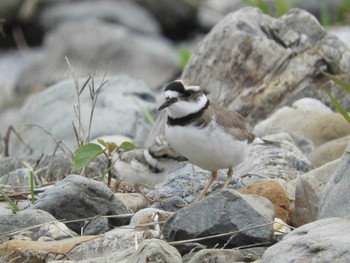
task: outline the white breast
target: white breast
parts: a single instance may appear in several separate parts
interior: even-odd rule
[[[213,122],[203,128],[195,127],[190,125],[186,126],[170,126],[166,125],[165,132],[167,140],[176,151],[187,158],[191,163],[200,167],[203,169],[211,171],[216,171],[220,169],[229,168],[230,166],[234,167],[246,159],[251,147],[247,140],[241,141],[236,140],[230,135],[224,132],[224,130],[217,126],[216,127]]]

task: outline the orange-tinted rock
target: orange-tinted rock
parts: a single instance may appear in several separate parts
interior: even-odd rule
[[[275,216],[279,218],[288,223],[290,218],[290,201],[287,194],[281,185],[274,181],[267,181],[265,182],[260,182],[249,185],[241,189],[240,192],[243,194],[247,194],[258,195],[266,198],[270,200],[274,206]]]

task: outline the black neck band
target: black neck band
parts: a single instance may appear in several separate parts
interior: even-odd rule
[[[167,123],[168,125],[173,126],[184,126],[192,122],[203,114],[205,110],[209,107],[210,103],[208,99],[204,107],[197,112],[190,114],[184,117],[178,118],[172,118],[169,116],[168,115]]]

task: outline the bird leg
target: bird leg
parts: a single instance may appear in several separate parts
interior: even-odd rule
[[[232,167],[229,167],[228,171],[227,172],[227,177],[223,186],[223,188],[226,188],[232,179],[233,175],[233,171]]]
[[[162,199],[152,199],[150,198],[144,193],[143,192],[140,188],[140,185],[138,184],[134,184],[134,189],[139,193],[147,200],[148,204],[148,205],[152,205],[158,202],[160,202],[163,207],[164,205],[164,199],[170,198],[172,196],[168,196]]]
[[[217,171],[215,171],[211,173],[211,177],[206,186],[199,196],[197,198],[194,202],[199,201],[204,198],[213,182],[216,180],[217,176]]]
[[[134,184],[134,189],[144,197],[147,201],[149,205],[152,205],[158,201],[156,200],[154,200],[150,198],[144,193],[143,192],[140,188],[140,185],[138,184]]]

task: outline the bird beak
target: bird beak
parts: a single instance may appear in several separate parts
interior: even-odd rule
[[[159,105],[158,111],[163,110],[165,108],[169,107],[169,106],[177,101],[177,98],[173,98],[166,100],[160,107]]]

